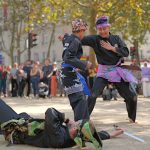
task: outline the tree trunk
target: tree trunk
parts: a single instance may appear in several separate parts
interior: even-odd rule
[[[10,56],[11,64],[13,67],[14,61],[13,52],[13,48],[11,46],[10,51]]]
[[[95,10],[93,9],[91,9],[91,14],[89,20],[90,26],[89,27],[90,35],[96,34],[95,24],[96,14],[97,14]],[[89,61],[95,66],[96,66],[96,62],[95,53],[93,49],[91,48],[90,47],[89,57]]]
[[[14,62],[14,46],[15,42],[14,44],[15,40],[14,41],[15,37],[15,23],[13,23],[13,27],[12,36],[10,50],[10,56],[12,66]]]
[[[17,49],[18,49],[17,53],[18,55],[17,57],[18,61],[17,59],[19,65],[21,62],[21,56],[20,43],[21,38],[22,26],[22,22],[23,24],[22,19],[19,23],[18,21],[17,28],[17,42],[16,40],[17,45]]]
[[[17,59],[19,65],[21,62],[21,56],[20,49],[18,49],[17,54]]]
[[[15,36],[16,26],[16,22],[14,21],[12,26],[12,30],[11,35],[12,36],[11,40],[10,51],[11,65],[13,65],[14,61],[14,60],[13,53],[14,55],[14,50],[15,44],[14,46],[15,42]],[[14,19],[16,17],[16,13],[14,9],[13,11],[13,15]]]
[[[140,62],[139,51],[138,40],[136,38],[133,43],[134,46],[136,50],[135,53],[137,61],[137,63],[140,67]]]
[[[52,42],[54,37],[55,29],[56,25],[54,24],[52,24],[52,30],[50,39],[48,48],[47,57],[48,59],[50,57],[50,53]]]

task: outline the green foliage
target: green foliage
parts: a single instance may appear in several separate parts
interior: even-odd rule
[[[37,28],[39,32],[43,27],[48,28],[52,25],[60,23],[68,24],[75,18],[79,17],[84,19],[88,22],[89,26],[90,34],[96,34],[95,23],[96,18],[101,16],[106,15],[110,16],[110,22],[112,25],[112,33],[121,33],[126,40],[130,40],[132,43],[135,39],[142,43],[146,42],[144,40],[146,33],[150,33],[150,22],[149,24],[150,16],[150,1],[148,0],[90,0],[0,0],[0,6],[2,7],[4,2],[8,4],[10,14],[9,15],[9,19],[5,22],[5,26],[7,26],[9,31],[13,31],[13,27],[16,34],[17,30],[17,27],[22,21],[24,24],[22,31],[21,29],[20,35],[26,33],[31,30],[34,30],[34,28]]]
[[[116,33],[118,32],[122,33],[125,39],[139,39],[142,43],[146,32],[150,32],[150,22],[149,24],[150,16],[150,2],[147,0],[144,1],[142,0],[89,0],[36,0],[4,0],[8,2],[9,7],[14,7],[17,14],[17,17],[10,19],[8,24],[13,21],[20,21],[20,18],[24,19],[26,23],[26,31],[30,30],[34,27],[44,26],[48,26],[53,23],[70,23],[72,19],[79,17],[83,18],[89,22],[89,27],[92,32],[96,31],[95,30],[95,19],[100,16],[105,15],[110,16],[110,21],[112,24],[112,31]],[[3,1],[1,0],[1,6]]]

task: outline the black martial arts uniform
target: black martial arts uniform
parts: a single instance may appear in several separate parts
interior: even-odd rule
[[[119,37],[120,36],[110,34],[109,37],[110,38],[102,38],[101,36],[97,35],[93,35],[84,37],[82,40],[82,44],[93,48],[97,59],[98,64],[105,65],[116,65],[119,61],[120,59],[124,57],[128,57],[129,53],[128,49],[126,45]],[[137,96],[133,89],[130,86],[129,82],[125,82],[124,80],[121,80],[121,82],[115,83],[114,84],[118,91],[121,96],[125,99],[127,111],[128,113],[128,117],[134,121],[136,120],[136,116],[137,100]],[[102,94],[103,90],[108,83],[108,82],[105,78],[99,77],[97,77],[94,83],[92,90],[92,96],[88,97],[89,112],[91,114],[95,105],[97,97]],[[100,45],[100,41],[102,40],[109,43],[116,48],[116,53],[108,50],[104,48]]]
[[[28,114],[24,113],[18,114],[9,106],[4,102],[5,101],[0,100],[0,122],[1,124],[12,119],[16,119],[25,118],[26,120],[30,119],[29,120],[28,122],[37,121],[45,121],[44,130],[38,131],[35,136],[30,136],[23,133],[19,133],[17,136],[19,137],[19,141],[14,141],[14,143],[27,144],[39,147],[43,147],[46,148],[50,147],[57,148],[61,148],[70,147],[75,145],[74,141],[70,138],[69,132],[68,128],[64,125],[63,124],[65,115],[62,113],[53,108],[49,108],[45,113],[45,119],[35,119],[31,118]]]
[[[63,59],[62,70],[61,68],[60,74],[64,88],[65,91],[68,96],[70,103],[71,106],[74,112],[74,117],[75,121],[85,119],[89,119],[89,115],[87,103],[85,95],[83,92],[83,86],[79,78],[78,79],[76,68],[83,70],[87,69],[86,68],[87,62],[85,61],[81,61],[80,59],[81,55],[82,57],[83,51],[80,39],[76,36],[73,33],[72,35],[65,37],[63,43],[64,49],[62,57]]]
[[[37,121],[44,121],[45,123],[44,129],[40,131],[38,129],[35,136],[30,136],[23,133],[18,132],[20,133],[16,137],[20,140],[18,141],[14,141],[14,144],[25,144],[32,145],[38,147],[49,148],[47,147],[58,148],[65,148],[74,146],[75,144],[74,140],[71,139],[70,136],[69,132],[68,127],[64,125],[64,120],[65,114],[60,112],[53,108],[48,108],[45,114],[45,119],[35,119],[25,113],[17,114],[11,107],[7,105],[4,101],[0,100],[0,122],[1,124],[12,119],[18,119],[23,118],[28,121],[26,122]],[[102,140],[110,139],[110,135],[106,131],[102,131],[98,133],[98,134]]]

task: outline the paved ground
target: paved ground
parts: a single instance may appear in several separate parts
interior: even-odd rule
[[[111,132],[113,129],[113,125],[116,124],[125,129],[125,131],[129,132],[145,140],[145,143],[142,143],[135,140],[125,135],[121,135],[120,137],[114,139],[108,140],[103,142],[104,148],[103,146],[103,150],[150,150],[149,145],[150,147],[150,98],[145,98],[141,97],[139,97],[138,105],[137,120],[138,124],[130,124],[127,119],[127,115],[125,107],[125,105],[122,99],[120,99],[117,101],[103,101],[99,98],[97,101],[97,103],[91,118],[93,119],[97,128],[97,130],[107,130]],[[44,113],[48,107],[54,107],[59,110],[65,112],[67,116],[72,118],[73,116],[72,111],[69,104],[68,105],[68,100],[67,98],[63,98],[41,99],[37,100],[33,99],[32,100],[8,98],[3,100],[7,101],[5,102],[8,104],[15,110],[19,113],[24,111],[30,114],[35,117],[44,117]],[[3,138],[4,137],[0,136],[0,150],[34,150],[45,150],[47,149],[43,149],[29,146],[25,145],[20,145],[8,147],[6,147],[6,143]],[[69,148],[65,150],[70,150],[73,148]],[[91,149],[93,148],[88,148]]]

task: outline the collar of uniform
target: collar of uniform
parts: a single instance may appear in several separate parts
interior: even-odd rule
[[[112,34],[110,33],[109,32],[109,37],[107,38],[102,38],[99,34],[98,36],[101,40],[108,41],[110,38]]]
[[[70,34],[79,40],[81,41],[81,39],[77,36],[74,34]]]

